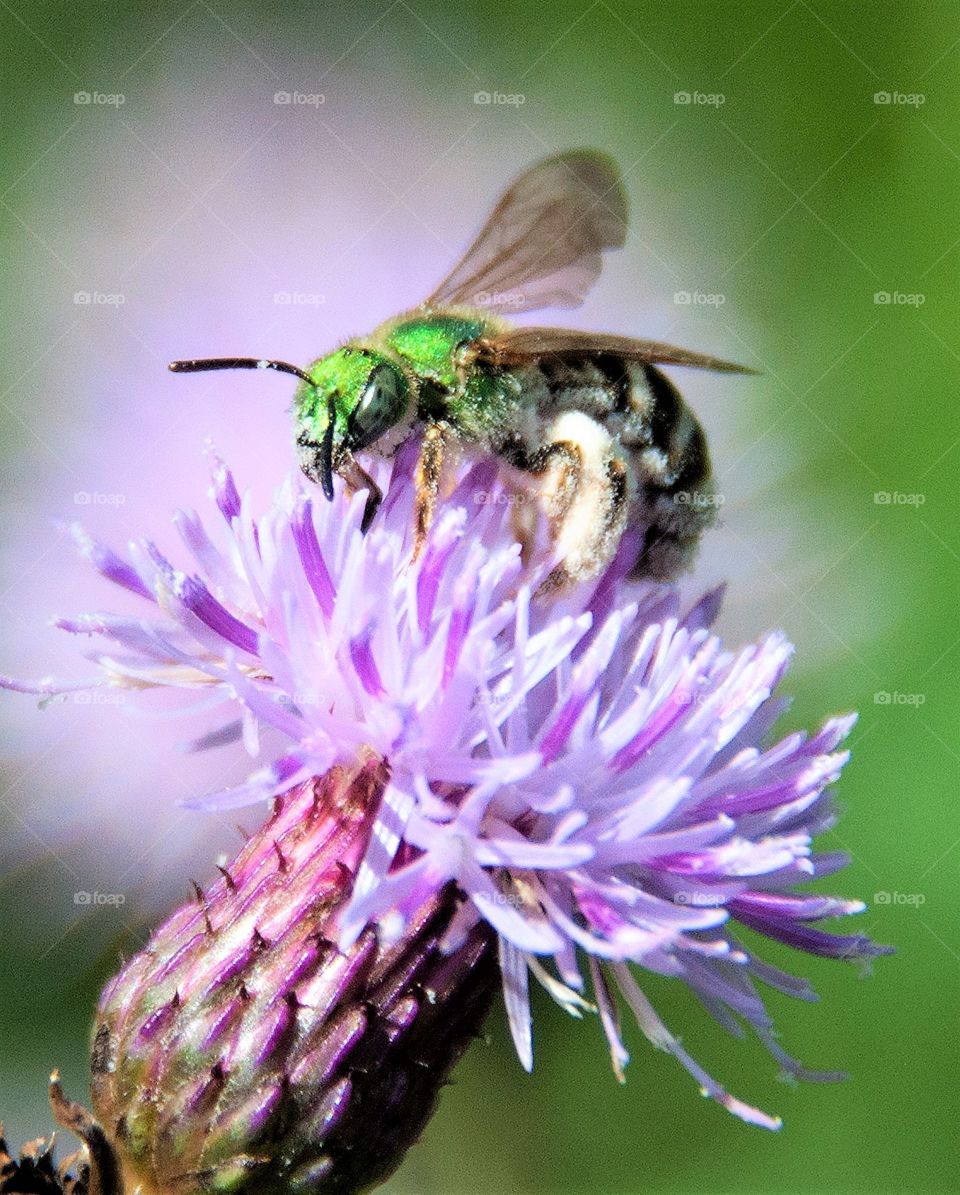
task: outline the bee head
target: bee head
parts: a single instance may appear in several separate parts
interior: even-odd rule
[[[381,500],[380,489],[354,458],[354,452],[372,445],[391,430],[406,422],[413,400],[410,382],[400,365],[374,350],[350,344],[314,362],[309,371],[280,360],[249,357],[229,357],[177,360],[168,365],[171,371],[177,373],[240,369],[270,370],[294,376],[301,380],[294,399],[300,466],[309,479],[319,484],[328,500],[334,499],[333,474],[341,475],[351,489],[367,489],[368,498],[360,530],[367,530]]]
[[[294,403],[300,464],[305,474],[320,486],[328,499],[333,499],[333,473],[348,477],[353,471],[353,453],[372,445],[404,419],[410,405],[410,388],[401,368],[378,352],[348,345],[318,360],[306,371],[309,381],[303,381],[297,390]]]

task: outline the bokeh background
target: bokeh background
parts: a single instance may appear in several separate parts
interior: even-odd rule
[[[810,725],[837,708],[862,711],[840,793],[845,816],[824,847],[850,851],[853,866],[831,885],[868,902],[861,929],[899,949],[868,978],[841,964],[795,959],[824,996],[819,1006],[771,999],[786,1047],[813,1065],[850,1069],[842,1086],[787,1088],[760,1045],[726,1039],[681,989],[650,985],[661,1014],[698,1058],[737,1094],[785,1117],[778,1136],[747,1127],[701,1099],[681,1068],[637,1039],[624,1088],[611,1078],[599,1030],[539,1001],[534,1076],[518,1068],[499,1008],[444,1096],[439,1113],[388,1188],[393,1192],[940,1192],[960,1189],[956,1160],[960,1080],[960,812],[957,726],[960,380],[960,10],[953,0],[671,2],[443,3],[439,0],[269,4],[223,0],[79,4],[0,0],[0,669],[25,676],[77,674],[77,645],[44,626],[50,615],[99,608],[103,592],[74,561],[64,525],[78,518],[116,543],[145,531],[169,544],[171,506],[207,503],[203,445],[208,436],[261,498],[291,461],[283,378],[232,374],[173,379],[164,369],[172,357],[239,352],[305,361],[421,298],[446,271],[502,187],[535,158],[575,145],[598,145],[622,162],[632,207],[632,236],[576,319],[577,326],[667,338],[755,364],[757,379],[682,378],[710,433],[724,507],[693,584],[730,578],[724,633],[736,641],[780,625],[797,643],[789,724]],[[232,825],[176,806],[246,761],[176,755],[185,727],[119,707],[66,702],[37,713],[35,701],[6,694],[0,704],[0,1111],[14,1142],[50,1130],[44,1078],[58,1064],[72,1094],[85,1091],[88,1023],[98,987],[162,914],[237,841]],[[83,905],[81,893],[122,896],[123,902]]]

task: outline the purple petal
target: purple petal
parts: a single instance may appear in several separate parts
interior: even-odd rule
[[[154,595],[134,567],[125,561],[110,548],[93,539],[80,524],[73,523],[68,530],[81,554],[100,574],[113,583],[151,601],[155,600]]]
[[[512,1038],[521,1064],[528,1073],[533,1069],[532,1036],[532,1023],[528,985],[528,967],[524,953],[502,936],[499,940],[499,956],[503,982],[504,999]]]
[[[328,618],[332,615],[337,595],[318,540],[313,519],[313,508],[310,499],[303,496],[296,507],[291,525],[296,546],[306,579],[324,616]]]

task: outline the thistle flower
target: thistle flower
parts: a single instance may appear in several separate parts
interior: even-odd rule
[[[863,910],[863,904],[803,891],[803,885],[845,865],[841,853],[815,854],[812,839],[834,823],[828,791],[848,756],[839,748],[854,718],[832,718],[816,733],[765,742],[783,703],[773,696],[792,648],[779,633],[733,653],[709,630],[721,598],[715,591],[685,611],[675,589],[626,581],[637,546],[629,535],[605,576],[548,601],[537,590],[553,563],[542,539],[525,561],[512,530],[515,496],[490,460],[464,468],[419,557],[413,559],[412,443],[376,476],[387,496],[371,530],[360,535],[363,494],[316,502],[306,481],[291,477],[259,518],[225,466],[215,458],[212,492],[223,526],[212,536],[192,510],[174,517],[196,571],[181,572],[148,541],[133,544],[125,557],[77,532],[80,549],[103,576],[153,607],[141,618],[94,615],[60,620],[63,629],[99,640],[91,686],[181,692],[187,709],[223,705],[223,726],[191,744],[198,751],[242,743],[252,757],[269,755],[242,784],[189,802],[201,809],[223,810],[280,798],[277,816],[302,815],[302,841],[287,898],[249,917],[238,912],[232,868],[198,910],[181,911],[106,992],[102,1008],[112,1076],[128,1068],[124,1083],[94,1081],[110,1126],[150,1108],[177,1107],[176,1134],[159,1141],[156,1116],[141,1148],[198,1164],[186,1123],[210,1095],[210,1056],[194,1049],[196,1034],[240,1013],[231,952],[255,969],[251,942],[299,941],[297,926],[319,933],[338,961],[360,950],[415,950],[425,914],[453,895],[431,927],[431,948],[453,959],[470,957],[479,934],[495,938],[510,1028],[522,1065],[533,1066],[529,977],[533,975],[569,1013],[598,1012],[618,1077],[628,1059],[618,1026],[621,1000],[652,1044],[672,1054],[695,1078],[702,1092],[747,1121],[773,1129],[781,1122],[734,1098],[693,1060],[659,1018],[641,987],[644,971],[682,980],[726,1029],[752,1028],[783,1069],[802,1078],[829,1080],[837,1073],[808,1071],[779,1047],[757,984],[811,1000],[809,985],[763,961],[739,937],[740,926],[812,954],[861,959],[884,951],[859,934],[832,935],[813,923]],[[302,999],[294,956],[269,954],[263,998],[288,1027],[257,1044],[246,1078],[218,1108],[237,1110],[231,1149],[251,1157],[255,1100],[323,1108],[340,1073],[297,1068],[297,1035],[286,1023]],[[359,821],[344,841],[342,890],[334,898],[324,849],[336,812],[310,819],[317,784],[334,769],[354,778],[367,765],[380,778],[363,799],[332,803]],[[50,698],[79,686],[50,681],[1,683]],[[200,988],[218,998],[196,1023],[183,1020]],[[173,1099],[162,1070],[198,1082]],[[174,1035],[151,1048],[153,1025]],[[281,871],[288,855],[280,839],[274,861]],[[262,832],[256,858],[272,854]]]

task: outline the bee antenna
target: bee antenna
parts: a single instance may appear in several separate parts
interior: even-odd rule
[[[187,373],[218,370],[243,369],[268,369],[293,375],[313,386],[314,382],[306,372],[298,367],[287,362],[255,358],[226,357],[217,358],[186,360],[178,360],[169,364],[170,371],[177,373]]]

